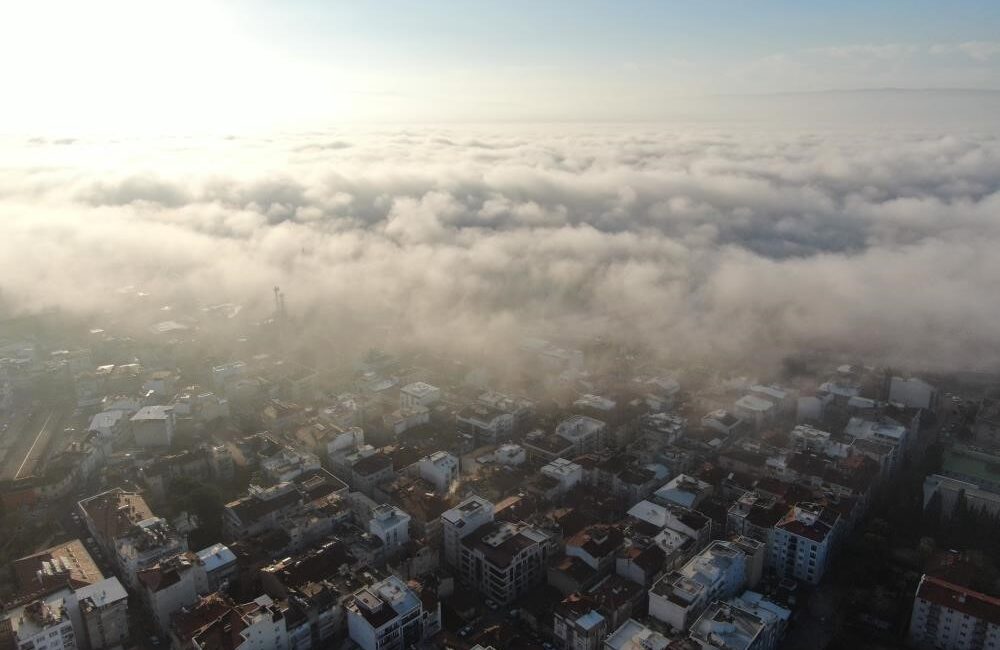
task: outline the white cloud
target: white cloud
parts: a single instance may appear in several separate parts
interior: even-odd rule
[[[789,353],[817,347],[857,352],[872,360],[923,361],[941,367],[1000,363],[994,328],[1000,317],[994,294],[1000,283],[1000,139],[995,135],[917,135],[896,131],[777,132],[745,129],[545,125],[480,128],[416,128],[195,142],[7,142],[0,172],[0,311],[22,312],[55,305],[84,314],[130,309],[116,290],[126,284],[144,288],[158,305],[231,300],[246,302],[251,313],[266,314],[273,284],[284,287],[291,311],[322,329],[322,346],[364,341],[388,328],[404,340],[501,353],[506,341],[526,330],[627,334],[672,357],[772,363]]]

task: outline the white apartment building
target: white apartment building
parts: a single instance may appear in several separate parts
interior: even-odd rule
[[[510,438],[516,420],[515,415],[484,403],[476,403],[463,408],[456,416],[456,425],[459,433],[472,436],[479,444],[491,444]]]
[[[558,492],[564,494],[580,483],[583,479],[583,467],[564,458],[558,458],[540,468],[540,473],[557,481],[559,484]]]
[[[459,473],[459,460],[452,454],[442,451],[437,451],[419,460],[418,465],[419,476],[434,485],[438,492],[448,492],[454,482],[458,481]]]
[[[382,504],[375,508],[369,521],[368,530],[371,534],[379,538],[384,543],[386,554],[391,554],[398,550],[409,541],[409,527],[411,516],[392,504]]]
[[[672,641],[660,633],[630,618],[606,638],[604,645],[604,650],[666,650]]]
[[[349,637],[364,650],[401,650],[416,646],[424,637],[424,613],[421,600],[402,580],[394,575],[355,593],[352,600],[346,605]]]
[[[928,575],[923,575],[915,595],[908,635],[908,645],[918,648],[946,650],[989,650],[1000,648],[1000,599],[986,595]]]
[[[764,546],[753,540],[738,538],[735,542],[716,541],[703,551],[689,560],[681,569],[666,574],[650,588],[648,611],[649,615],[679,631],[687,630],[693,621],[712,600],[729,598],[741,592],[749,582],[759,577],[756,572],[763,566]]]
[[[765,621],[751,613],[721,601],[714,601],[691,626],[690,638],[698,642],[702,648],[708,649],[717,648],[721,650],[772,650],[775,646],[774,634]]]
[[[796,579],[811,584],[818,584],[832,558],[833,551],[838,539],[841,522],[839,514],[827,507],[810,503],[800,503],[790,508],[785,516],[774,526],[769,553],[769,566],[783,577]]]
[[[460,572],[463,580],[477,588],[485,596],[501,604],[508,604],[535,587],[545,579],[547,562],[549,555],[549,538],[547,534],[524,523],[492,522],[481,527],[474,533],[465,537],[462,541]]]
[[[778,411],[773,402],[759,396],[751,394],[747,394],[735,401],[733,405],[733,414],[738,418],[751,424],[755,429],[759,429],[771,423],[777,417]]]
[[[797,395],[794,391],[775,385],[764,385],[757,384],[750,386],[748,393],[774,403],[777,415],[790,415],[795,413],[797,405]]]
[[[276,483],[291,481],[308,471],[316,470],[322,467],[318,456],[309,452],[295,449],[286,446],[281,448],[278,452],[260,462],[260,466],[263,473]]]
[[[441,397],[441,389],[427,383],[418,381],[403,386],[400,390],[400,407],[404,409],[411,408],[416,406],[427,407],[439,401]]]
[[[913,408],[918,408],[931,411],[936,411],[938,400],[938,391],[934,386],[918,378],[905,378],[893,376],[890,381],[889,392],[889,401]]]
[[[128,594],[117,578],[111,577],[77,589],[72,596],[76,604],[71,610],[79,648],[96,650],[103,648],[111,648],[121,645],[129,636],[128,609]]]
[[[0,646],[8,643],[19,650],[75,650],[78,646],[66,599],[69,594],[68,590],[63,590],[40,599],[34,600],[8,610],[0,618]]]
[[[158,628],[165,633],[169,630],[171,616],[182,608],[194,605],[205,590],[198,588],[207,582],[199,564],[186,554],[182,554],[165,559],[154,566],[139,571],[137,577],[143,598]]]
[[[524,464],[527,459],[526,451],[521,445],[515,444],[505,444],[498,447],[494,453],[494,462],[500,465],[513,466],[518,466]]]
[[[169,447],[172,442],[175,430],[175,415],[172,407],[159,405],[157,406],[145,406],[139,409],[130,420],[136,447],[146,448],[159,447]]]
[[[658,502],[673,503],[688,508],[695,508],[714,491],[711,484],[685,474],[679,474],[653,493],[655,498]]]
[[[560,422],[556,427],[555,434],[571,443],[574,456],[598,450],[603,446],[607,428],[606,422],[585,415],[574,415]]]
[[[453,567],[459,567],[461,560],[461,540],[477,530],[482,526],[493,521],[494,513],[494,506],[490,501],[474,495],[457,506],[444,512],[441,517],[443,535],[444,556],[445,562]]]

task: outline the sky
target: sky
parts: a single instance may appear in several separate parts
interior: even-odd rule
[[[43,0],[29,3],[5,3],[0,10],[0,55],[6,99],[0,107],[0,129],[6,132],[187,132],[317,125],[344,122],[642,121],[733,115],[732,96],[890,88],[1000,90],[1000,3],[987,0],[862,2],[858,1],[552,2],[373,2],[181,0],[169,3]]]

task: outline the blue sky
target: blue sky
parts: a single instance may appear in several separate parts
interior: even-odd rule
[[[1000,90],[1000,2],[715,1],[683,2],[526,2],[389,1],[377,2],[186,0],[158,5],[112,0],[81,3],[64,0],[42,0],[32,3],[10,3],[0,10],[0,55],[10,95],[20,99],[0,109],[4,124],[58,128],[161,128],[187,129],[311,123],[324,120],[433,121],[648,119],[702,112],[707,97],[883,88]]]

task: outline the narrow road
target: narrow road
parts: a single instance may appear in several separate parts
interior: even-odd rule
[[[30,447],[24,457],[14,476],[15,480],[21,479],[30,476],[44,453],[48,440],[50,434],[49,425],[53,417],[54,412],[49,412],[42,424]],[[39,442],[43,443],[39,448]]]

